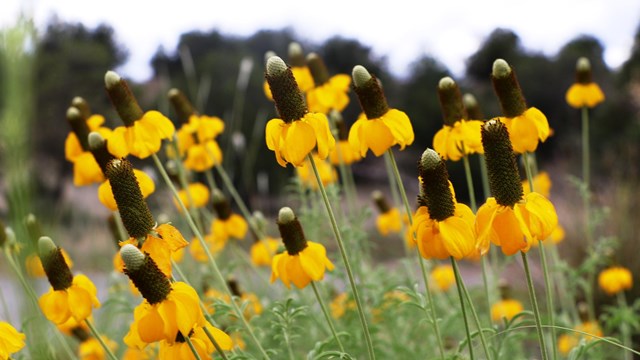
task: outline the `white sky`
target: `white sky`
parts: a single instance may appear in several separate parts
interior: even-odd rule
[[[91,28],[104,21],[114,27],[118,42],[125,45],[130,53],[128,63],[119,70],[126,76],[138,80],[144,80],[151,75],[149,60],[161,44],[168,50],[174,50],[180,34],[188,31],[217,29],[224,33],[236,35],[250,35],[260,29],[279,29],[290,25],[299,37],[318,42],[337,34],[350,38],[356,38],[366,45],[372,46],[376,54],[387,56],[391,70],[400,75],[405,75],[408,64],[425,53],[436,57],[458,75],[463,71],[465,59],[475,51],[483,39],[497,26],[512,29],[519,35],[525,47],[552,55],[565,43],[580,34],[590,34],[601,40],[605,46],[605,59],[610,67],[617,67],[628,57],[633,41],[633,36],[640,22],[640,0],[540,0],[532,1],[504,0],[442,1],[396,0],[387,2],[336,0],[309,1],[299,0],[274,1],[238,0],[211,1],[200,0],[146,1],[136,0],[2,0],[3,4],[0,14],[0,27],[11,26],[22,9],[32,15],[41,29],[55,13],[61,20],[80,22]]]

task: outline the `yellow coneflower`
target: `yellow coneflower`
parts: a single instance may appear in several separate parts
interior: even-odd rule
[[[73,276],[66,263],[59,247],[48,237],[41,237],[38,242],[38,248],[40,257],[51,287],[48,292],[42,295],[39,300],[39,305],[47,319],[56,324],[63,324],[72,317],[76,322],[81,322],[88,318],[92,313],[92,309],[100,307],[100,303],[97,297],[97,289],[90,279],[84,275]]]
[[[271,119],[266,126],[266,146],[275,153],[276,159],[281,166],[285,167],[287,163],[291,163],[295,166],[301,166],[308,154],[317,146],[318,156],[322,159],[326,159],[329,153],[335,147],[335,140],[329,128],[328,120],[324,114],[308,112],[306,104],[290,68],[279,57],[273,56],[267,62],[266,77],[274,97],[275,102],[280,118]]]
[[[215,351],[215,347],[205,332],[205,327],[222,350],[231,350],[233,347],[233,342],[230,336],[221,330],[207,323],[201,327],[195,327],[188,335],[189,339],[195,350],[201,359],[210,358],[210,354]],[[176,359],[185,360],[195,360],[196,358],[193,351],[187,343],[185,338],[186,336],[179,332],[175,340],[170,342],[165,340],[160,342],[159,360],[172,360]]]
[[[281,241],[275,238],[266,236],[266,237],[255,241],[250,250],[250,255],[252,263],[257,266],[271,266],[272,260],[274,256],[279,250]]]
[[[313,78],[314,86],[305,92],[309,111],[320,113],[327,113],[332,110],[340,112],[348,105],[349,101],[348,93],[351,82],[351,78],[345,74],[338,74],[330,77],[328,70],[320,57],[315,53],[310,53],[307,57],[308,67]]]
[[[8,359],[12,354],[17,352],[24,348],[25,344],[25,334],[17,331],[12,325],[6,322],[0,322],[0,359],[4,360]]]
[[[386,236],[391,233],[399,233],[402,228],[402,220],[400,212],[397,208],[390,206],[381,191],[374,191],[372,194],[372,198],[376,205],[379,211],[379,214],[376,219],[376,226],[378,231],[382,236]]]
[[[605,100],[605,96],[598,84],[593,82],[590,61],[586,58],[582,57],[578,59],[576,67],[576,81],[567,91],[566,96],[566,100],[569,105],[575,108],[581,108],[585,107],[592,108],[599,104]]]
[[[491,318],[493,322],[498,323],[502,323],[504,318],[508,321],[518,314],[525,310],[521,302],[517,300],[512,298],[510,292],[510,287],[506,281],[501,280],[499,285],[501,298],[498,302],[494,303],[491,307]]]
[[[339,114],[334,112],[332,116],[337,132],[338,137],[335,148],[330,152],[329,157],[330,162],[335,166],[342,164],[350,165],[363,159],[358,150],[354,150],[348,142],[348,133],[345,122]]]
[[[414,132],[408,116],[400,110],[389,108],[381,86],[376,78],[367,71],[363,66],[356,65],[352,73],[355,91],[358,97],[363,112],[350,129],[348,140],[351,146],[364,157],[370,148],[375,156],[380,156],[394,145],[399,145],[401,150],[414,142]]]
[[[334,183],[337,181],[338,177],[336,170],[328,161],[322,159],[315,153],[311,153],[315,163],[323,185],[326,186]],[[296,171],[301,181],[303,186],[314,190],[318,189],[318,184],[310,163],[307,158],[302,166],[296,167]]]
[[[110,153],[119,158],[124,157],[130,154],[142,159],[156,153],[160,150],[162,140],[171,138],[175,132],[175,128],[172,122],[160,112],[154,110],[143,113],[127,84],[118,74],[112,71],[108,71],[105,76],[105,83],[106,89],[112,102],[125,125],[116,128],[108,139],[107,145]]]
[[[214,189],[212,192],[212,196],[213,206],[216,213],[216,217],[211,223],[211,233],[216,239],[216,241],[221,241],[225,242],[230,238],[241,240],[245,238],[248,230],[248,223],[243,217],[235,213],[233,213],[229,202],[222,192],[218,189]]]
[[[292,283],[299,288],[304,288],[312,281],[320,281],[324,276],[325,270],[333,270],[334,266],[332,262],[326,257],[326,250],[323,245],[314,242],[308,241],[305,237],[301,224],[291,209],[286,206],[280,210],[278,218],[278,224],[283,242],[287,250],[281,254],[275,255],[272,264],[271,282],[280,279],[288,289]]]
[[[460,160],[463,156],[474,153],[483,153],[480,132],[482,121],[476,120],[467,120],[462,100],[462,96],[458,87],[454,80],[449,77],[443,77],[438,84],[438,95],[440,102],[444,123],[443,128],[436,133],[433,139],[433,144],[434,150],[438,153],[446,160],[456,161]]]
[[[430,274],[430,278],[434,280],[437,289],[442,292],[446,292],[454,285],[456,280],[455,275],[453,269],[451,265],[438,265],[432,270]]]
[[[557,226],[558,221],[555,209],[552,203],[543,196],[534,191],[524,196],[514,155],[506,126],[501,122],[494,119],[487,122],[482,129],[482,137],[491,191],[494,196],[489,198],[478,210],[476,218],[476,229],[478,236],[478,249],[482,255],[488,251],[490,242],[501,247],[504,254],[512,255],[519,251],[527,252],[535,240],[545,240]]]
[[[494,62],[491,76],[495,92],[499,100],[501,107],[504,116],[499,118],[507,127],[513,148],[517,153],[532,152],[536,150],[539,142],[544,142],[549,135],[550,131],[546,116],[539,110],[533,106],[528,108],[514,70],[510,66],[507,62],[502,59],[498,59]]]
[[[288,59],[291,66],[291,71],[296,82],[300,90],[305,93],[314,87],[314,80],[305,58],[304,52],[300,44],[296,42],[291,42],[288,47]],[[269,85],[268,81],[265,81],[263,88],[266,96],[269,100],[273,100],[272,90]],[[276,53],[272,51],[268,51],[265,55],[265,61],[274,56],[276,56]]]
[[[210,197],[210,192],[208,187],[201,183],[198,182],[194,183],[188,184],[187,189],[182,189],[178,191],[178,195],[180,199],[186,208],[201,208],[208,204]],[[174,199],[174,205],[181,211],[178,201]],[[194,203],[191,206],[191,200]]]
[[[620,292],[631,289],[633,286],[633,277],[630,270],[621,266],[613,266],[601,271],[598,277],[598,284],[603,291],[609,295],[615,295]]]

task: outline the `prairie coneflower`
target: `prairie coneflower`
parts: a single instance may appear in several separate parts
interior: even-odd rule
[[[381,86],[377,79],[362,66],[356,65],[352,72],[354,88],[359,100],[363,112],[350,129],[348,140],[351,146],[364,157],[369,149],[377,156],[381,156],[390,148],[395,145],[399,145],[401,150],[414,142],[414,132],[408,116],[400,110],[389,108]]]
[[[143,197],[130,162],[125,159],[114,159],[107,164],[106,175],[112,185],[113,194],[117,204],[123,224],[129,235],[129,239],[120,243],[120,245],[133,244],[152,257],[157,265],[166,276],[171,276],[171,255],[179,249],[188,246],[187,242],[176,228],[168,224],[157,225]]]
[[[306,92],[306,97],[309,111],[320,113],[328,113],[331,109],[340,112],[348,105],[349,101],[348,93],[351,82],[349,75],[343,74],[338,74],[331,77],[322,59],[315,53],[310,53],[307,57],[307,63],[315,85]]]
[[[345,122],[339,113],[333,112],[331,115],[333,119],[337,132],[338,137],[335,148],[329,153],[329,159],[332,165],[337,166],[341,164],[350,165],[363,159],[358,150],[354,150],[350,145],[348,141],[348,133]]]
[[[175,132],[175,128],[172,122],[160,112],[154,110],[144,113],[132,93],[126,81],[113,71],[108,71],[105,76],[105,86],[110,98],[120,117],[125,125],[117,127],[108,139],[108,148],[110,153],[117,157],[124,157],[130,154],[142,159],[156,153],[160,150],[162,140],[171,138]]]
[[[335,146],[335,140],[330,130],[327,117],[323,114],[308,112],[304,98],[290,69],[279,57],[274,56],[268,59],[266,67],[266,78],[271,89],[280,118],[271,119],[266,126],[266,146],[275,153],[276,159],[281,166],[286,167],[286,163],[291,163],[295,166],[301,166],[306,157],[317,145],[317,152],[320,159],[326,159],[329,153]]]
[[[200,172],[204,171],[222,163],[222,152],[215,138],[224,131],[225,125],[221,119],[215,116],[199,115],[184,94],[177,89],[171,89],[168,94],[169,99],[176,110],[178,117],[183,124],[177,132],[178,145],[178,149],[180,156],[184,157],[184,166],[188,169]]]
[[[73,163],[74,185],[82,186],[104,181],[104,176],[98,164],[90,151],[88,140],[89,133],[93,131],[100,133],[104,137],[109,137],[111,134],[111,130],[101,126],[104,122],[104,117],[100,115],[94,115],[86,114],[75,106],[86,107],[88,114],[88,106],[82,98],[74,98],[72,104],[76,104],[67,110],[66,118],[72,130],[68,135],[65,141],[65,158]]]
[[[312,156],[316,165],[322,184],[325,186],[335,183],[338,177],[336,170],[328,161],[321,159],[316,153],[312,153]],[[306,159],[303,166],[296,167],[296,172],[300,179],[303,186],[314,190],[318,190],[318,184],[310,162]]]
[[[71,317],[78,322],[82,322],[90,316],[93,308],[100,308],[100,303],[97,297],[97,289],[90,279],[84,275],[73,276],[66,263],[59,247],[48,237],[41,237],[38,242],[38,251],[48,279],[51,286],[48,292],[41,296],[39,300],[39,305],[46,317],[55,324],[62,324],[69,320]]]
[[[178,191],[178,195],[181,201],[182,201],[186,208],[201,208],[205,206],[209,202],[210,196],[210,192],[208,187],[201,183],[200,182],[188,184],[187,189],[182,189]],[[181,207],[179,206],[178,201],[174,199],[174,204],[179,211],[181,211]]]
[[[522,312],[524,308],[521,302],[517,300],[512,298],[510,294],[510,286],[506,282],[501,280],[499,284],[501,300],[495,303],[491,307],[491,318],[493,322],[497,323],[501,323],[505,318],[508,322],[516,315]]]
[[[436,287],[439,291],[444,292],[448,291],[455,283],[455,276],[452,265],[438,265],[432,270],[430,274],[430,278],[434,280]]]
[[[171,283],[164,273],[160,270],[153,259],[140,251],[137,247],[127,244],[121,248],[120,253],[125,265],[125,272],[139,290],[145,300],[134,309],[134,320],[124,340],[128,346],[141,348],[150,343],[163,340],[174,343],[179,333],[188,335],[196,326],[204,326],[206,321],[199,305],[199,299],[195,290],[183,282],[177,282]]]
[[[2,321],[0,324],[0,359],[4,360],[9,359],[10,355],[19,351],[25,346],[25,334],[17,331],[11,324]]]
[[[433,149],[426,149],[422,155],[419,166],[419,171],[421,179],[421,193],[418,199],[420,206],[416,212],[412,229],[416,235],[416,239],[420,253],[425,258],[431,258],[444,259],[452,257],[458,260],[472,255],[475,251],[475,232],[473,226],[475,218],[473,213],[468,206],[456,202],[450,189],[445,161]]]
[[[251,261],[254,265],[259,266],[271,266],[272,260],[274,256],[278,251],[280,247],[280,239],[272,238],[274,237],[266,237],[258,240],[251,246],[250,253]]]
[[[278,225],[286,251],[273,257],[272,267],[271,282],[280,279],[288,289],[292,283],[299,288],[304,288],[312,281],[320,281],[324,276],[325,270],[333,271],[334,265],[326,256],[326,250],[323,245],[314,242],[308,241],[305,237],[301,224],[291,209],[286,206],[279,211],[278,220]]]
[[[216,217],[211,223],[211,233],[216,239],[216,241],[221,241],[225,242],[230,238],[234,238],[240,240],[244,239],[248,230],[248,222],[241,216],[232,212],[232,210],[228,200],[222,192],[218,189],[214,189],[212,192],[212,196],[213,206],[216,213]]]
[[[478,249],[482,255],[488,251],[490,241],[501,247],[504,254],[512,255],[519,251],[527,252],[535,240],[545,240],[557,226],[558,221],[555,209],[552,203],[539,193],[532,192],[524,196],[507,128],[502,122],[493,119],[484,124],[482,131],[482,139],[485,152],[485,160],[487,165],[490,189],[492,194],[478,210],[476,218],[476,229],[478,236]]]
[[[592,108],[604,101],[605,97],[599,85],[593,82],[590,61],[586,58],[582,57],[578,59],[576,69],[576,81],[568,90],[566,94],[566,100],[569,105],[575,108],[583,108],[585,107]]]
[[[573,332],[568,334],[561,335],[558,339],[558,349],[561,354],[565,356],[569,354],[571,350],[579,344],[580,340],[584,339],[587,342],[595,340],[597,338],[593,336],[602,337],[603,333],[597,322],[593,321],[584,321],[574,327],[574,330],[586,333],[588,335]]]
[[[188,335],[190,341],[193,347],[201,359],[210,358],[210,354],[215,351],[215,347],[205,332],[204,328],[212,335],[219,347],[223,350],[231,350],[233,347],[233,342],[230,336],[221,330],[207,323],[201,327],[195,327]],[[175,341],[170,342],[165,340],[160,343],[159,360],[172,360],[176,359],[185,360],[195,360],[196,358],[192,350],[186,341],[185,336],[179,331]]]
[[[296,82],[300,90],[304,93],[314,87],[314,80],[305,58],[304,52],[300,44],[296,42],[291,42],[288,47],[288,59],[291,66],[291,71]],[[270,100],[274,101],[272,90],[269,85],[268,81],[265,81],[264,86],[264,90],[266,97]],[[271,57],[277,55],[272,51],[268,51],[265,55],[265,61]]]
[[[390,206],[381,191],[374,191],[372,194],[372,198],[376,205],[380,213],[376,219],[376,226],[378,231],[382,236],[386,236],[391,233],[399,233],[402,228],[402,220],[400,212],[397,208]]]
[[[459,161],[463,156],[474,153],[483,153],[480,132],[482,121],[476,120],[467,120],[460,91],[456,83],[449,77],[443,77],[438,84],[438,95],[440,102],[444,123],[443,128],[438,131],[433,139],[433,144],[434,150],[438,153],[446,160]]]
[[[534,107],[528,107],[517,79],[515,72],[505,60],[501,59],[497,59],[493,64],[493,68],[491,76],[495,92],[501,105],[502,112],[504,116],[499,118],[507,127],[508,131],[514,151],[518,153],[531,152],[535,151],[539,142],[544,142],[549,135],[550,131],[546,116],[539,110]]]
[[[633,285],[633,279],[632,274],[629,269],[619,266],[614,266],[606,269],[601,272],[598,277],[598,284],[603,291],[609,295],[615,295],[623,291],[631,289]]]

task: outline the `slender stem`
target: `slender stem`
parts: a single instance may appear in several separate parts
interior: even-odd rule
[[[104,341],[102,337],[95,327],[91,321],[88,318],[84,320],[93,335],[98,341],[102,347],[105,351],[108,357],[112,360],[117,360],[117,358],[113,353],[111,350]]]
[[[475,192],[471,171],[469,163],[468,155],[463,155],[463,161],[467,185],[469,193],[471,209],[473,213],[477,213],[477,205],[476,201]],[[487,307],[490,308],[492,303],[491,301],[489,287],[489,278],[487,268],[487,263],[486,259],[483,255],[481,258],[481,266],[485,299],[487,303]],[[490,311],[487,312],[488,320],[488,324],[491,325],[491,316]]]
[[[456,276],[456,281],[459,282],[461,288],[469,305],[470,310],[477,327],[482,345],[487,359],[491,359],[491,353],[489,350],[488,344],[484,335],[483,329],[476,311],[472,300],[470,294],[467,289],[463,279],[460,273],[457,263],[453,257],[451,258]]]
[[[41,309],[38,303],[38,297],[34,290],[24,277],[20,268],[12,256],[8,247],[5,247],[4,251],[7,261],[17,277],[23,288],[25,292],[26,292],[34,307],[41,310]],[[76,356],[60,333],[57,328],[54,331],[54,335],[60,343],[62,347],[69,359],[77,359],[77,356]],[[47,323],[53,325],[51,322],[47,321]]]
[[[550,279],[545,250],[543,239],[539,239],[538,244],[539,244],[540,256],[543,272],[545,287],[547,305],[547,309],[549,320],[549,324],[551,327],[551,335],[552,357],[555,360],[557,357],[556,332],[554,327],[555,323],[554,315],[553,290]],[[531,167],[531,163],[528,154],[526,151],[523,155],[525,171],[526,172],[530,193],[535,191]]]
[[[370,359],[375,359],[375,355],[372,341],[364,311],[353,274],[342,238],[331,206],[319,173],[316,165],[312,156],[309,153],[308,158],[314,172],[330,221],[345,267],[357,307],[359,317],[363,331],[367,347],[368,354]]]
[[[620,329],[622,337],[623,345],[631,348],[633,345],[630,330],[627,321],[629,319],[624,319]],[[628,309],[628,304],[625,295],[623,291],[619,291],[617,295],[618,306],[626,310]],[[625,351],[625,360],[632,360],[633,356],[631,352]]]
[[[341,352],[345,352],[342,342],[338,336],[332,320],[322,299],[317,288],[315,281],[310,281],[315,294],[317,300],[321,308],[331,332],[339,347]]]
[[[209,261],[209,263],[217,280],[227,295],[232,299],[233,295],[228,286],[224,278],[203,237],[179,196],[176,189],[159,159],[156,154],[152,154],[152,158],[162,177],[172,193],[179,206],[182,210],[182,214],[185,218],[190,228],[200,243]],[[263,358],[268,359],[269,357],[258,340],[243,313],[235,301],[231,301],[231,305],[236,315],[241,321],[253,341],[257,347]]]
[[[479,154],[480,169],[483,191],[484,199],[486,199],[491,196],[488,179],[488,174],[485,159],[484,161],[484,156],[483,154]]]
[[[425,266],[424,260],[418,251],[416,251],[421,269],[423,281],[425,286],[425,291],[430,307],[431,314],[433,321],[434,328],[438,342],[441,358],[444,359],[444,346],[440,335],[440,331],[437,319],[433,298],[430,290],[428,278]],[[400,176],[399,170],[396,163],[395,158],[391,149],[389,149],[387,153],[387,157],[389,164],[389,168],[391,169],[394,176],[390,177],[390,181],[393,185],[395,183],[401,195],[408,218],[410,227],[413,227],[413,218],[409,203],[403,183]],[[413,233],[414,240],[417,234]]]
[[[214,177],[212,173],[212,170],[208,171],[205,171],[205,176],[208,184],[211,189],[217,189],[218,187]]]
[[[587,106],[581,109],[582,131],[582,175],[583,185],[582,194],[586,242],[589,255],[594,249],[594,245],[593,230],[591,220],[590,187],[590,155],[589,114]],[[590,319],[595,319],[595,306],[593,297],[593,285],[595,281],[595,269],[588,271],[587,277],[588,285],[586,288],[586,294]]]
[[[536,326],[537,331],[540,345],[540,349],[543,360],[548,360],[548,356],[543,333],[542,328],[541,318],[536,297],[532,278],[526,253],[521,251],[521,256],[522,258],[527,281],[527,284],[533,309]]]
[[[462,316],[464,320],[465,329],[467,338],[468,345],[470,357],[473,360],[474,358],[473,345],[470,330],[465,307],[463,292],[460,279],[461,279],[457,265],[452,256],[450,259],[453,267],[456,280],[456,284],[462,312]],[[479,333],[483,332],[479,328]]]
[[[187,343],[194,356],[196,360],[201,360],[201,358],[198,353],[193,344],[189,336],[188,335],[186,336],[183,335],[183,337]]]
[[[394,167],[390,158],[392,154],[391,148],[384,156],[385,165],[389,180],[389,182],[392,198],[394,205],[399,206],[401,201],[405,204],[404,199],[400,199],[399,190],[398,190],[401,185],[403,187],[401,179],[398,172],[397,177],[395,174]],[[409,246],[403,238],[402,241],[405,256],[407,256],[410,252]],[[412,213],[409,206],[404,208],[408,216],[411,216]],[[401,237],[405,230],[404,227],[404,221],[403,223]],[[395,157],[393,163],[395,165]],[[408,204],[408,201],[405,203]]]

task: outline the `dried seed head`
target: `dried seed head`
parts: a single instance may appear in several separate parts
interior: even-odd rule
[[[130,244],[125,244],[120,251],[120,255],[125,265],[125,273],[131,280],[146,300],[152,305],[160,302],[166,299],[172,289],[170,281],[157,266],[154,260],[147,254],[142,253],[138,248]]]
[[[290,207],[284,207],[279,211],[277,223],[284,245],[289,255],[296,255],[307,247],[307,242],[301,224]]]
[[[265,76],[270,88],[278,112],[281,119],[287,123],[297,120],[302,119],[307,112],[307,108],[305,100],[291,71],[287,66],[282,59],[276,56],[273,56],[267,60]]]
[[[117,159],[107,150],[107,141],[103,138],[101,134],[97,132],[90,132],[88,138],[89,149],[100,167],[103,173],[106,173],[107,165],[112,160]]]
[[[134,122],[143,117],[143,112],[125,80],[121,78],[118,74],[113,71],[108,71],[105,75],[105,84],[107,92],[112,102],[125,126],[132,126]]]
[[[527,110],[527,105],[518,82],[515,72],[505,60],[501,59],[496,59],[493,65],[492,80],[494,90],[499,100],[503,114],[507,117],[515,117],[521,115]]]
[[[422,180],[421,187],[421,193],[419,201],[425,204],[431,218],[437,221],[442,221],[454,215],[455,211],[455,202],[449,186],[449,177],[445,162],[442,159],[434,150],[428,148],[423,153],[418,167],[420,176]]]
[[[106,167],[105,175],[109,179],[113,194],[124,225],[131,237],[138,238],[145,237],[152,229],[154,225],[154,219],[145,201],[136,178],[134,174],[132,164],[124,158],[111,160]]]
[[[44,270],[51,285],[54,290],[67,290],[72,284],[73,280],[73,276],[63,256],[60,248],[55,245],[51,238],[44,236],[38,240],[38,251]]]
[[[577,60],[576,69],[576,82],[582,84],[588,84],[592,82],[592,71],[590,62],[586,57],[581,57]]]
[[[482,142],[489,181],[490,189],[497,203],[504,206],[512,207],[523,198],[523,191],[519,176],[515,157],[507,128],[503,123],[496,119],[493,119],[486,122],[481,130]]]
[[[462,102],[462,97],[459,88],[455,82],[451,77],[444,77],[439,81],[438,88],[438,96],[443,116],[443,121],[445,125],[452,126],[457,122],[465,118],[464,108]]]
[[[175,110],[179,120],[182,123],[188,123],[190,117],[196,113],[191,103],[183,93],[179,90],[175,88],[169,89],[168,96],[170,101]]]
[[[368,119],[373,119],[381,117],[389,111],[389,108],[381,86],[376,77],[370,74],[367,69],[360,65],[356,65],[352,70],[352,74],[354,89],[358,97],[362,109]]]
[[[227,220],[231,216],[232,212],[230,204],[228,200],[221,190],[217,189],[214,189],[211,194],[212,201],[214,209],[217,215],[217,218],[221,220]]]
[[[330,78],[329,72],[323,60],[315,53],[311,53],[307,55],[307,62],[309,69],[314,81],[315,85],[318,86],[325,84]]]

